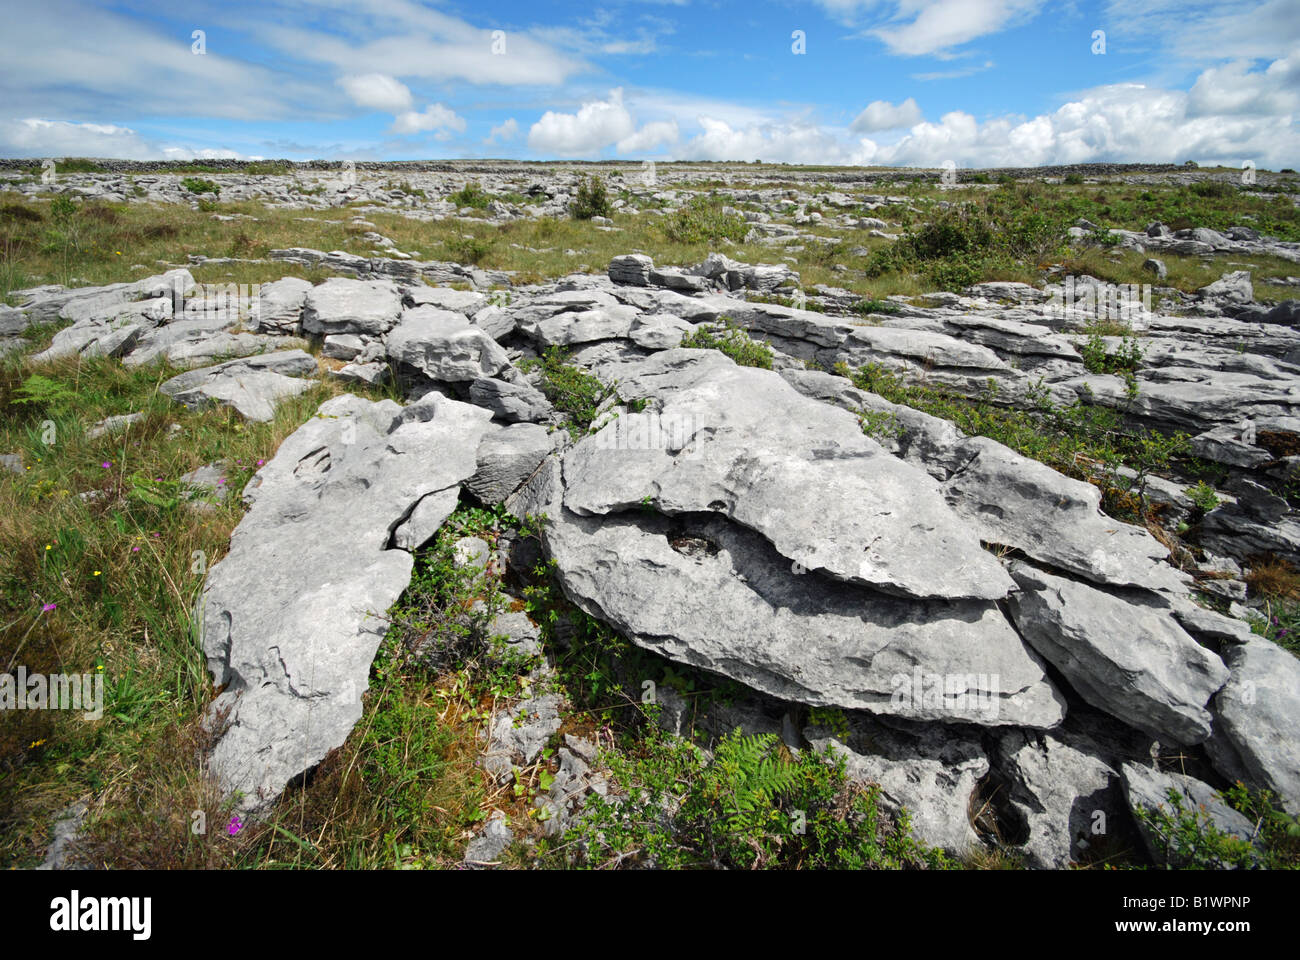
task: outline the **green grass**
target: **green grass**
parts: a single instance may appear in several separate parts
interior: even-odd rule
[[[205,179],[192,177],[185,177],[180,181],[183,187],[192,193],[199,194],[209,193],[216,195],[220,193],[220,186],[213,181]]]
[[[917,271],[936,288],[957,291],[990,277],[990,272],[1051,262],[1066,250],[1068,220],[1064,212],[1038,205],[1033,188],[1019,185],[999,188],[986,196],[937,211],[889,247],[877,250],[866,267],[867,276],[878,277],[892,271]]]
[[[672,242],[687,244],[705,243],[714,244],[724,240],[739,244],[749,232],[750,226],[742,217],[722,212],[724,203],[721,197],[711,196],[694,196],[684,208],[663,218],[663,229],[665,237]]]
[[[56,174],[91,173],[103,173],[108,172],[101,164],[92,159],[71,157],[55,160]],[[35,174],[41,173],[41,167],[35,166],[28,171]]]
[[[541,390],[556,408],[566,414],[569,420],[569,430],[575,438],[585,434],[595,417],[597,408],[613,392],[597,378],[568,362],[569,354],[557,345],[547,350],[540,360],[526,360],[519,365],[526,373],[536,368],[541,370]]]
[[[26,468],[20,476],[5,472],[0,480],[0,659],[26,665],[31,672],[104,673],[107,701],[103,719],[94,722],[60,711],[14,711],[0,721],[0,862],[32,866],[47,843],[48,816],[78,796],[94,796],[98,813],[114,812],[100,838],[116,838],[103,856],[116,866],[177,864],[166,850],[185,834],[190,810],[216,807],[188,754],[202,738],[197,723],[210,686],[190,614],[205,569],[223,555],[240,513],[237,497],[207,513],[194,512],[180,503],[174,481],[182,474],[211,461],[227,461],[227,486],[237,492],[278,443],[338,388],[328,382],[282,404],[273,422],[251,425],[228,410],[189,411],[157,392],[158,385],[178,371],[164,367],[125,368],[115,359],[57,361],[34,374],[11,357],[0,365],[0,451],[21,453]],[[119,435],[88,439],[84,430],[106,416],[142,411],[146,418]],[[166,794],[170,807],[137,816],[130,813],[138,799]],[[53,332],[47,327],[29,333],[41,347]],[[176,826],[170,834],[153,817]],[[189,863],[207,862],[195,850]]]
[[[468,182],[460,190],[446,196],[448,201],[458,208],[467,207],[478,209],[485,209],[492,199],[477,182]]]
[[[1064,408],[1054,405],[1043,390],[1036,395],[1029,410],[995,404],[996,392],[972,399],[940,387],[909,383],[876,363],[853,369],[842,364],[836,366],[836,372],[851,379],[854,385],[896,403],[909,406],[949,421],[968,434],[989,437],[1068,476],[1096,484],[1103,490],[1103,506],[1119,519],[1145,520],[1149,511],[1144,499],[1145,478],[1198,466],[1187,458],[1190,448],[1188,437],[1182,433],[1169,436],[1142,428],[1127,428],[1119,411],[1078,401]],[[864,428],[875,431],[892,430],[892,425],[864,421]],[[1139,474],[1132,481],[1119,473],[1120,467],[1128,467]]]
[[[1173,869],[1300,869],[1300,822],[1273,806],[1274,797],[1267,791],[1251,791],[1239,783],[1219,795],[1229,806],[1246,815],[1259,831],[1259,849],[1249,842],[1218,829],[1209,814],[1202,809],[1189,809],[1184,798],[1177,789],[1170,787],[1167,803],[1159,809],[1135,808],[1135,815],[1149,833],[1161,861]]]
[[[660,869],[944,869],[956,865],[939,851],[929,850],[912,838],[906,814],[894,822],[879,810],[879,789],[862,787],[847,780],[843,757],[806,751],[794,760],[774,735],[746,736],[737,730],[718,741],[710,758],[693,741],[666,736],[649,724],[627,751],[608,754],[617,800],[593,797],[588,802],[589,817],[567,834],[563,842],[584,852],[573,859],[585,867],[650,866]]]
[[[892,301],[868,298],[859,300],[853,304],[851,308],[854,312],[867,316],[877,314],[896,315],[902,313],[902,307]]]
[[[729,317],[720,317],[722,325],[702,324],[682,340],[680,346],[686,348],[713,349],[722,352],[739,365],[768,369],[772,368],[773,352],[766,344],[753,340],[744,329],[735,324]]]
[[[1087,274],[1115,283],[1146,283],[1152,278],[1140,269],[1146,254],[1086,246],[1048,255],[1039,248],[1051,248],[1058,229],[1083,215],[1110,227],[1144,228],[1149,219],[1168,218],[1183,204],[1217,229],[1243,221],[1267,233],[1270,223],[1287,219],[1281,206],[1248,193],[1211,200],[1174,187],[1131,188],[1091,185],[1081,188],[1024,183],[993,190],[959,189],[944,191],[922,183],[906,188],[922,212],[892,207],[887,215],[915,233],[931,222],[912,242],[870,238],[868,231],[809,228],[837,243],[812,245],[795,256],[803,285],[830,284],[879,303],[892,294],[911,296],[982,280],[1006,280],[1042,284],[1047,261],[1061,262],[1066,273]],[[207,213],[176,205],[76,203],[77,216],[65,226],[50,222],[48,197],[5,202],[0,208],[0,296],[25,285],[78,279],[97,284],[137,279],[158,267],[156,260],[182,264],[189,253],[223,257],[244,236],[243,257],[264,258],[270,249],[293,246],[370,253],[345,209],[322,211],[317,221],[301,221],[302,213],[251,202],[222,202],[223,213],[252,215],[258,220],[214,221]],[[772,262],[777,251],[768,245],[742,243],[750,228],[740,217],[722,214],[725,197],[703,195],[670,216],[621,213],[618,232],[601,231],[585,220],[524,219],[491,227],[456,218],[424,223],[393,212],[366,212],[378,230],[402,248],[428,259],[449,258],[495,270],[516,271],[518,284],[560,278],[583,267],[598,272],[614,257],[633,249],[645,250],[661,265],[689,265],[718,249],[746,263]],[[1218,279],[1225,268],[1218,259],[1205,266],[1201,258],[1161,255],[1170,272],[1166,284],[1189,292]],[[1287,299],[1293,291],[1266,281],[1295,274],[1294,263],[1254,255],[1243,260],[1252,266],[1260,301]],[[296,268],[269,263],[251,270],[239,264],[237,282],[264,282],[296,273]],[[937,199],[972,205],[973,213],[934,218],[932,205]],[[484,205],[492,198],[471,182],[456,199]],[[1208,212],[1218,205],[1239,210],[1212,222]],[[879,187],[882,192],[904,192],[895,187]],[[503,196],[510,203],[528,198]],[[1138,201],[1143,193],[1157,200]]]

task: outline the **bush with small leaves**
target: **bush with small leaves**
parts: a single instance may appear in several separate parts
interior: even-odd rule
[[[218,184],[210,180],[192,177],[186,177],[181,180],[181,184],[189,193],[198,194],[210,193],[214,195],[219,195],[220,189]]]
[[[589,179],[584,178],[577,188],[574,200],[570,206],[570,211],[573,218],[579,220],[589,220],[597,216],[608,218],[612,216],[612,211],[604,182],[599,176]]]
[[[680,346],[684,348],[715,349],[729,356],[737,365],[772,369],[773,354],[770,347],[765,344],[752,340],[744,329],[736,325],[730,318],[722,316],[723,326],[703,324],[682,340]]]

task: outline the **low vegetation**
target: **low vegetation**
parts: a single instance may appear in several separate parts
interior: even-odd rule
[[[491,198],[477,182],[469,182],[464,185],[461,190],[452,193],[447,196],[447,201],[457,208],[468,207],[478,209],[484,209],[489,205]]]
[[[600,177],[594,177],[589,180],[584,178],[577,188],[570,210],[574,220],[590,220],[596,217],[611,218],[612,211],[604,182]]]
[[[723,324],[701,324],[681,341],[680,347],[719,350],[739,365],[767,369],[772,369],[773,354],[771,348],[761,342],[753,340],[746,331],[726,316],[720,318]]]
[[[12,357],[0,363],[0,449],[22,456],[23,476],[0,483],[0,661],[25,664],[32,672],[103,673],[106,704],[100,721],[69,711],[15,711],[0,728],[0,861],[32,867],[43,853],[53,812],[80,798],[93,799],[94,851],[103,866],[215,866],[217,854],[189,834],[191,810],[206,810],[213,819],[223,813],[197,762],[205,739],[199,723],[211,686],[190,613],[205,571],[223,555],[241,510],[234,495],[202,512],[191,509],[177,481],[186,472],[218,459],[226,464],[226,488],[238,492],[260,464],[337,388],[325,381],[282,405],[270,423],[248,423],[227,409],[188,411],[157,392],[158,385],[179,371],[161,365],[129,369],[110,358],[57,361],[34,373]],[[138,411],[146,416],[121,434],[88,438],[86,428],[104,417]],[[37,346],[50,340],[52,327],[28,331]]]
[[[899,404],[910,406],[953,423],[968,434],[987,436],[1028,457],[1044,463],[1065,474],[1100,486],[1107,510],[1119,518],[1145,522],[1151,515],[1145,496],[1146,481],[1150,476],[1177,472],[1181,466],[1189,466],[1190,442],[1185,434],[1166,435],[1147,429],[1126,426],[1121,412],[1079,399],[1064,408],[1053,403],[1045,390],[1038,391],[1029,410],[998,404],[995,384],[981,397],[972,399],[945,388],[906,382],[901,376],[875,363],[852,369],[841,363],[835,372],[850,378],[856,386]],[[1136,472],[1134,478],[1123,475],[1121,467]]]
[[[1134,814],[1145,828],[1161,861],[1174,869],[1300,869],[1300,822],[1274,806],[1274,797],[1267,791],[1251,792],[1239,783],[1223,792],[1222,797],[1230,807],[1246,815],[1254,828],[1257,844],[1218,829],[1207,810],[1190,807],[1177,789],[1171,788],[1165,805],[1156,810],[1137,808]]]
[[[539,369],[541,378],[540,389],[557,409],[565,413],[569,419],[569,430],[576,437],[585,433],[595,418],[598,407],[610,395],[611,390],[595,377],[568,361],[568,353],[558,346],[553,346],[538,360],[525,360],[518,365],[527,373]]]
[[[663,234],[669,241],[685,244],[715,244],[724,240],[739,244],[751,229],[742,216],[723,211],[724,203],[722,199],[714,195],[705,196],[701,195],[694,197],[681,209],[663,218]]]
[[[633,752],[606,755],[618,790],[617,799],[592,797],[589,815],[566,838],[583,850],[582,865],[596,868],[639,865],[667,869],[941,869],[956,865],[939,851],[928,850],[911,837],[907,815],[893,822],[879,810],[879,789],[849,782],[842,757],[807,750],[794,759],[774,735],[744,736],[737,730],[718,741],[711,757],[691,740],[665,736],[651,725]]]

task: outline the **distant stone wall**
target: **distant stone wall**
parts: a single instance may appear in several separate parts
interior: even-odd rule
[[[357,161],[354,169],[373,171],[485,172],[566,167],[636,167],[640,161],[566,161],[532,162],[509,160],[463,160]],[[130,173],[159,171],[181,173],[202,169],[239,173],[251,166],[281,165],[293,169],[342,170],[346,161],[334,160],[295,161],[270,159],[255,161],[231,159],[148,161],[88,158],[108,173]],[[980,173],[1008,174],[1015,177],[1062,176],[1071,173],[1090,176],[1151,172],[1192,172],[1196,169],[1173,164],[1139,164],[1092,163],[1076,165],[1014,168],[958,169],[958,179]],[[940,170],[924,168],[868,168],[846,167],[841,170],[820,169],[814,174],[818,181],[839,182],[884,178],[903,179],[925,179],[939,177]],[[678,170],[719,166],[750,168],[756,179],[769,174],[775,167],[782,178],[804,174],[803,169],[796,165],[767,164],[755,165],[742,162],[708,162],[694,161],[679,163],[655,161],[662,170]],[[0,158],[0,171],[27,170],[40,166],[44,158]]]

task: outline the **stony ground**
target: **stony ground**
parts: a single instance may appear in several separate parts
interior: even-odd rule
[[[0,803],[10,862],[99,865],[516,866],[1295,866],[1300,795],[1300,672],[1292,630],[1300,597],[1300,300],[1300,232],[1293,174],[1113,167],[937,174],[724,165],[624,168],[494,164],[346,169],[144,170],[121,161],[42,179],[13,161],[0,181],[7,306],[0,308],[5,573],[0,654],[34,672],[102,670],[109,698],[101,719],[9,712],[0,753],[13,789]]]

